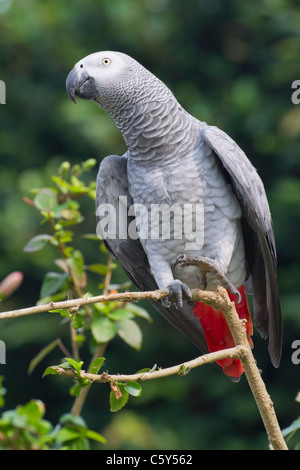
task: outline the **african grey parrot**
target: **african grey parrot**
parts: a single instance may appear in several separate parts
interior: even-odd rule
[[[141,290],[169,289],[169,296],[162,301],[152,302],[155,308],[172,324],[182,332],[204,353],[233,346],[233,341],[222,313],[204,304],[191,302],[191,288],[215,289],[217,285],[224,285],[236,306],[239,317],[247,320],[246,327],[250,345],[253,329],[246,293],[253,294],[254,323],[263,338],[269,337],[269,352],[273,366],[278,367],[281,355],[282,333],[280,301],[276,279],[276,251],[271,216],[263,184],[255,169],[237,144],[223,131],[198,120],[185,111],[165,84],[135,60],[124,53],[106,51],[92,54],[79,61],[68,75],[66,85],[69,96],[76,103],[76,97],[91,100],[105,110],[114,120],[122,135],[129,150],[122,156],[109,155],[101,162],[97,179],[97,209],[113,207],[115,218],[115,236],[107,227],[110,223],[101,224],[108,212],[98,214],[98,226],[107,248],[120,263],[132,282]],[[236,382],[244,371],[239,360],[225,359],[218,362],[227,376]],[[170,236],[163,237],[163,212],[154,217],[152,213],[165,207],[169,208]]]

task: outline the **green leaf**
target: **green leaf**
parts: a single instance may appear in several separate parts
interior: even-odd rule
[[[59,244],[58,243],[60,242],[61,244],[70,243],[73,239],[73,232],[64,230],[58,230],[57,232],[56,230],[55,236],[52,238],[55,238],[55,243]],[[57,225],[59,225],[58,223],[56,226],[57,229]]]
[[[68,258],[66,262],[72,271],[73,276],[75,276],[78,285],[82,287],[86,286],[86,277],[84,269],[84,261],[82,253],[78,250],[76,250],[72,255],[72,257]]]
[[[134,304],[131,303],[126,306],[126,309],[130,311],[135,315],[139,317],[141,317],[149,321],[150,322],[152,322],[152,319],[149,314],[145,309],[138,306]]]
[[[93,234],[84,234],[80,236],[81,238],[89,240],[98,241],[99,243],[99,237],[95,234],[91,233]]]
[[[51,241],[53,237],[47,234],[42,234],[34,237],[26,244],[23,250],[25,252],[33,252],[38,251],[44,247],[47,243]]]
[[[65,427],[61,429],[60,429],[57,434],[56,437],[56,442],[59,443],[63,443],[70,440],[76,439],[79,437],[81,437],[82,433],[81,431],[75,428],[71,427]]]
[[[60,417],[59,421],[61,425],[71,424],[75,426],[79,426],[85,428],[87,428],[86,422],[84,420],[81,416],[73,416],[73,415],[69,413],[66,413]]]
[[[68,161],[64,161],[60,166],[58,173],[63,177],[65,177],[68,172],[70,169],[70,163]]]
[[[117,327],[115,323],[108,318],[106,317],[97,317],[99,318],[94,318],[91,325],[91,329],[93,336],[98,343],[103,343],[108,341],[112,339],[115,335],[117,331]]]
[[[125,406],[129,398],[129,394],[122,386],[119,387],[122,394],[122,395],[118,400],[116,397],[113,391],[110,392],[110,411],[112,412],[116,412],[118,411]]]
[[[127,392],[131,395],[135,397],[136,397],[140,396],[142,392],[142,388],[140,384],[138,382],[132,381],[128,381],[126,385],[124,387]]]
[[[64,285],[70,275],[67,273],[61,273],[49,272],[45,275],[41,289],[40,297],[43,297],[50,296],[60,290],[60,288]]]
[[[19,413],[23,415],[27,416],[28,420],[31,424],[35,424],[44,416],[45,412],[45,406],[43,402],[39,400],[36,400],[32,399],[32,400],[24,405],[17,408]]]
[[[48,211],[54,208],[57,203],[57,194],[52,189],[48,188],[44,188],[39,191],[39,193],[35,196],[34,200],[34,204],[39,210],[43,210]]]
[[[91,430],[87,430],[85,434],[86,438],[91,439],[98,442],[102,443],[106,443],[106,439],[100,434],[96,432]]]
[[[98,160],[94,159],[91,158],[82,163],[82,168],[84,171],[88,171],[96,165],[97,161]]]
[[[71,323],[72,327],[75,329],[82,328],[84,323],[84,318],[81,314],[77,313],[76,314]]]
[[[104,356],[99,358],[96,358],[93,362],[90,367],[90,373],[94,374],[98,374],[99,371],[102,366],[102,365],[105,360]]]
[[[117,327],[117,332],[120,337],[129,345],[135,349],[140,350],[142,342],[142,333],[138,325],[133,320],[129,319],[124,320],[116,323]]]
[[[56,184],[59,190],[64,194],[68,193],[70,185],[62,178],[57,176],[52,176],[52,179]]]
[[[81,215],[79,211],[74,209],[64,209],[62,210],[61,211],[61,215],[64,219],[68,220],[81,221]]]
[[[78,361],[72,358],[65,358],[68,363],[74,368],[78,376],[79,375],[80,375],[81,368],[83,364],[83,361]]]
[[[289,434],[294,432],[299,429],[300,429],[300,418],[296,419],[298,420],[293,421],[291,425],[284,429],[283,428],[282,435],[285,436],[289,435]]]
[[[52,367],[48,367],[44,372],[42,378],[48,375],[56,375],[58,374],[57,370],[53,369]]]
[[[108,314],[109,318],[114,321],[121,321],[134,317],[134,314],[126,308],[118,309]]]
[[[70,363],[68,362],[64,362],[60,364],[57,366],[63,368],[68,369],[72,369],[72,367]]]
[[[87,268],[90,271],[96,273],[100,275],[104,275],[109,271],[109,267],[105,265],[101,264],[91,264],[93,265],[88,265]]]
[[[145,373],[149,372],[150,370],[150,368],[142,368],[144,369],[140,369],[140,370],[136,372],[136,374]]]
[[[191,369],[182,364],[179,369],[178,374],[180,376],[184,376],[188,374],[191,370]]]

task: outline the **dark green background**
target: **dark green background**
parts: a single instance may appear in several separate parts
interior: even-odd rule
[[[300,414],[295,398],[300,386],[299,379],[300,365],[291,364],[292,342],[300,338],[299,291],[300,265],[299,235],[300,221],[300,106],[291,104],[292,82],[300,77],[299,55],[300,47],[300,2],[285,0],[256,0],[249,2],[226,0],[19,0],[0,0],[0,77],[7,85],[7,104],[0,107],[0,279],[13,270],[21,270],[25,277],[19,292],[0,306],[2,310],[34,305],[39,297],[39,291],[44,274],[53,268],[54,252],[50,248],[33,254],[23,252],[23,247],[31,237],[42,231],[39,214],[21,200],[23,195],[30,196],[30,189],[49,184],[51,175],[63,159],[76,163],[92,157],[100,160],[108,154],[125,152],[124,143],[112,120],[92,103],[80,101],[75,107],[65,92],[65,78],[75,63],[87,54],[101,50],[119,50],[135,57],[166,83],[186,109],[199,119],[220,127],[233,137],[245,151],[264,181],[273,216],[279,260],[278,279],[283,307],[284,339],[282,364],[277,371],[271,366],[265,342],[255,333],[255,357],[275,406],[281,426],[285,427]],[[213,366],[203,366],[182,379],[177,377],[145,383],[141,399],[132,398],[125,409],[115,414],[109,413],[109,386],[93,386],[82,414],[91,428],[106,434],[109,448],[156,449],[253,449],[267,447],[267,439],[252,396],[244,376],[239,384],[233,384]],[[62,323],[60,317],[44,314],[1,322],[0,338],[7,343],[7,364],[0,366],[0,373],[6,377],[6,410],[35,397],[46,403],[46,418],[55,423],[61,414],[70,410],[72,399],[68,396],[69,380],[58,377],[40,378],[45,368],[60,361],[61,355],[57,350],[28,377],[27,370],[29,361],[41,348],[57,336],[68,342],[68,327]],[[193,359],[198,351],[153,312],[153,324],[140,323],[144,333],[143,349],[138,354],[116,338],[108,348],[106,366],[109,371],[129,373],[156,363],[162,367]],[[85,219],[82,232],[95,232],[94,203],[88,199],[84,205]],[[84,241],[80,246],[89,262],[100,262],[102,256],[92,242]],[[126,279],[120,270],[114,274],[114,281]]]

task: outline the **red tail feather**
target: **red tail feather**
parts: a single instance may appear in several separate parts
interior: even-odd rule
[[[197,303],[193,309],[194,315],[200,320],[205,336],[209,352],[213,352],[219,350],[234,347],[232,336],[226,321],[222,312],[214,310],[212,307],[202,303]],[[248,340],[251,347],[253,346],[251,338],[253,331],[253,327],[246,294],[245,286],[242,286],[238,289],[242,297],[241,303],[237,303],[237,297],[228,292],[231,301],[235,301],[237,311],[239,318],[247,320],[245,325],[247,333]],[[231,359],[230,358],[216,361],[222,368],[225,374],[234,379],[239,379],[243,372],[243,368],[239,360]]]

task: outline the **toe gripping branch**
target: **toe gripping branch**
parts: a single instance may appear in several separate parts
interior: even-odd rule
[[[236,295],[238,298],[238,303],[240,303],[242,299],[241,293],[239,291],[225,275],[222,271],[222,269],[217,261],[209,258],[195,255],[184,254],[180,254],[175,260],[174,267],[178,265],[182,267],[191,266],[196,266],[200,272],[203,289],[206,290],[207,285],[206,276],[207,273],[210,273],[214,276],[219,280],[221,285],[229,291],[232,295]]]

